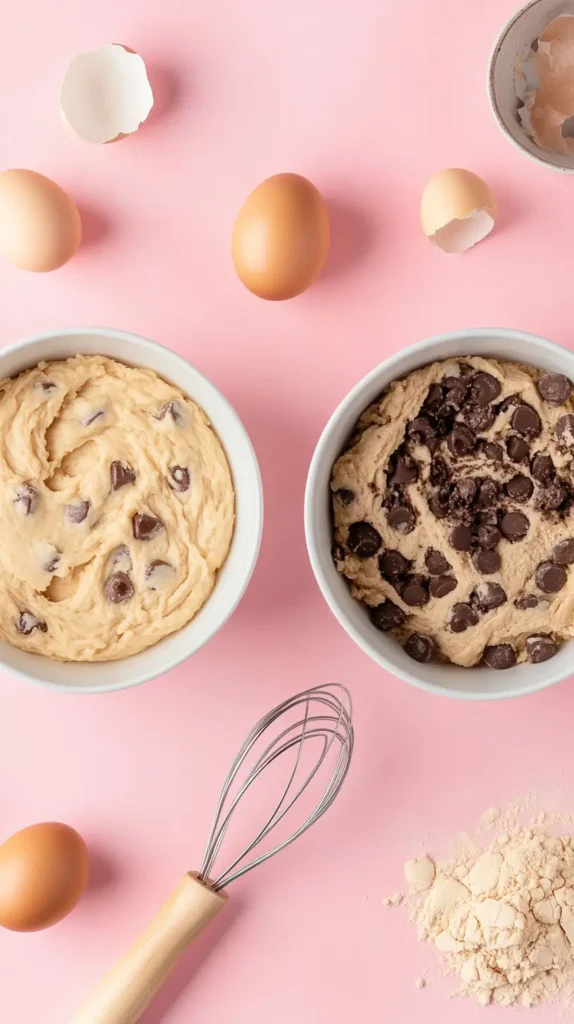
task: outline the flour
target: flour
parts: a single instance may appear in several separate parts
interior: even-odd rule
[[[412,892],[405,898],[412,920],[417,926],[420,939],[432,943],[446,963],[448,973],[459,976],[458,994],[474,998],[478,1003],[528,1007],[562,998],[568,1002],[574,986],[574,835],[551,835],[549,826],[558,820],[541,813],[533,817],[531,828],[517,823],[517,804],[513,811],[504,813],[491,808],[483,817],[478,841],[465,834],[450,859],[434,862],[426,854],[406,863],[404,872]],[[484,838],[485,827],[496,833],[487,842]]]

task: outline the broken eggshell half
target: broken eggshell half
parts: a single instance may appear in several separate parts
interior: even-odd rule
[[[423,232],[431,242],[447,253],[459,253],[465,251],[483,239],[491,232],[498,214],[497,202],[490,188],[479,176],[465,169],[449,168],[436,173],[428,182],[422,194],[420,215]]]
[[[537,40],[544,35],[554,19],[562,15],[574,14],[574,0],[534,0],[512,15],[495,41],[488,70],[488,91],[491,108],[499,127],[509,140],[522,152],[540,165],[565,174],[574,174],[574,152],[551,152],[540,147],[533,137],[530,109],[533,105],[533,92],[538,89],[538,76],[533,61],[528,59]],[[560,131],[563,137],[568,137],[571,125],[567,123]],[[569,121],[568,115],[569,111],[565,110],[560,122]]]
[[[92,51],[79,54],[70,64],[63,81],[61,93],[61,110],[64,119],[74,132],[86,141],[99,144],[116,141],[135,132],[148,116],[153,106],[154,98],[143,59],[134,51],[120,44],[109,44]]]

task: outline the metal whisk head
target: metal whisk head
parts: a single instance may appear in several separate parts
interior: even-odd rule
[[[341,684],[328,684],[303,691],[279,705],[262,718],[249,733],[235,760],[224,784],[215,813],[199,876],[200,880],[208,882],[213,890],[219,891],[290,844],[316,822],[332,804],[338,793],[349,769],[354,743],[351,696]],[[240,802],[266,768],[288,753],[293,753],[294,761],[286,786],[272,812],[256,836],[226,869],[213,878],[214,865],[233,815]],[[256,849],[287,814],[325,765],[332,751],[333,770],[315,808],[290,836],[258,855]],[[258,756],[235,794],[231,793],[242,769],[260,738],[293,709],[301,709],[301,716],[278,732]],[[317,740],[320,752],[313,765],[302,770],[304,744]]]

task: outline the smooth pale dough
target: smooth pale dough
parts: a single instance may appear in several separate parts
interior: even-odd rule
[[[234,491],[225,452],[202,411],[191,400],[151,371],[131,368],[106,357],[77,356],[66,361],[44,363],[0,384],[0,637],[25,650],[68,661],[106,661],[136,654],[188,623],[207,600],[230,547],[234,523]],[[110,603],[104,592],[106,579],[116,570],[127,571],[135,594],[121,603]],[[149,540],[135,540],[132,519],[137,512],[160,518],[165,528]],[[115,460],[130,465],[135,472],[135,481],[112,491],[109,465]],[[191,482],[187,491],[172,490],[168,481],[173,466],[188,468]],[[81,523],[69,522],[64,506],[90,501],[88,517]],[[47,624],[45,631],[37,627],[25,636],[16,627],[23,611]],[[38,492],[29,515],[25,503],[17,497],[28,484]],[[145,572],[154,559],[169,563],[150,575]],[[177,420],[166,407],[174,401]],[[49,569],[59,553],[57,568]]]
[[[560,475],[573,484],[572,450],[563,452],[555,444],[554,429],[558,418],[574,411],[573,399],[556,408],[543,402],[535,386],[542,373],[533,367],[473,357],[431,364],[392,384],[381,400],[366,410],[359,421],[353,445],[335,463],[331,486],[334,492],[344,487],[357,495],[349,507],[333,497],[335,538],[346,554],[336,567],[350,579],[353,596],[373,607],[389,598],[408,615],[403,627],[394,632],[402,643],[415,631],[435,638],[442,655],[460,666],[472,666],[481,660],[485,646],[508,642],[516,647],[519,661],[525,660],[525,638],[536,633],[552,633],[557,640],[574,636],[574,567],[569,567],[566,586],[554,595],[540,595],[533,577],[539,563],[551,557],[552,549],[559,540],[574,536],[574,517],[537,511],[532,500],[523,505],[510,503],[510,508],[525,512],[531,524],[525,539],[515,544],[503,539],[497,548],[502,560],[500,572],[486,577],[476,571],[468,554],[453,550],[448,537],[452,522],[435,518],[429,509],[425,494],[430,458],[428,450],[418,445],[413,454],[423,470],[418,481],[405,489],[418,517],[414,531],[403,536],[389,527],[380,496],[385,493],[388,459],[404,439],[406,424],[418,414],[431,384],[448,375],[459,376],[459,361],[495,376],[502,383],[497,405],[510,395],[518,395],[538,412],[542,422],[542,434],[530,443],[532,456],[539,451],[550,454]],[[458,581],[456,589],[442,599],[431,598],[426,606],[417,610],[404,604],[393,586],[380,576],[377,556],[362,561],[345,548],[349,525],[359,520],[368,520],[380,533],[383,541],[381,549],[397,549],[413,563],[411,572],[429,575],[423,559],[428,548],[438,549],[446,556]],[[449,618],[453,605],[467,601],[474,588],[489,581],[501,584],[509,600],[498,608],[480,616],[478,624],[458,634],[449,630]],[[520,472],[529,473],[529,469],[505,459],[502,465],[472,456],[460,462],[462,476],[488,476],[503,481]],[[513,409],[498,414],[492,427],[477,436],[495,441],[506,435]],[[516,598],[529,592],[543,598],[535,609],[519,610],[513,605]]]

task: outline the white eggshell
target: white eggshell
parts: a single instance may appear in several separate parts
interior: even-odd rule
[[[110,44],[95,50],[78,55],[70,64],[63,81],[61,93],[61,108],[64,119],[79,136],[87,141],[101,144],[111,142],[135,132],[148,116],[153,106],[154,99],[144,62],[140,55],[119,44]]]

